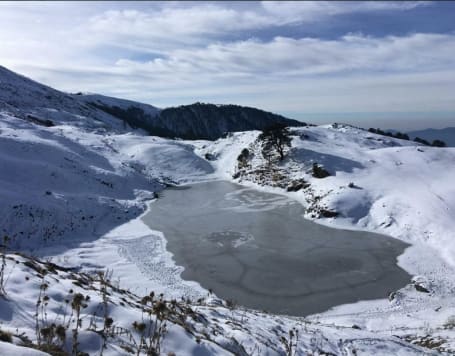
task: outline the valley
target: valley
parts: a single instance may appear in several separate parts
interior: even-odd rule
[[[36,344],[36,302],[46,294],[46,310],[39,310],[38,319],[46,326],[51,320],[68,326],[62,347],[71,350],[71,331],[74,327],[66,300],[72,300],[77,293],[87,296],[86,307],[81,309],[80,350],[90,354],[119,355],[134,349],[133,336],[140,340],[140,332],[132,327],[133,322],[144,320],[144,307],[153,304],[153,321],[159,317],[155,308],[162,292],[167,310],[165,321],[167,330],[159,341],[160,353],[195,354],[286,355],[288,342],[295,344],[295,354],[383,355],[398,354],[411,355],[453,353],[455,349],[454,301],[455,243],[455,189],[455,148],[427,147],[414,142],[378,135],[348,124],[304,125],[290,128],[291,144],[282,160],[276,155],[264,155],[259,130],[231,132],[214,140],[188,140],[148,135],[143,129],[132,127],[122,119],[88,104],[76,95],[64,94],[3,69],[0,73],[0,206],[2,235],[8,237],[4,271],[4,294],[1,299],[0,330],[10,334],[17,346],[27,339]],[[152,220],[145,223],[155,207],[166,203],[167,195],[189,184],[213,184],[220,181],[234,183],[253,191],[256,198],[244,196],[240,209],[271,207],[284,201],[317,230],[340,229],[387,251],[387,257],[374,257],[391,268],[380,291],[362,299],[362,292],[347,299],[333,297],[329,303],[302,313],[281,309],[263,312],[252,303],[245,308],[235,294],[223,298],[185,268],[172,244],[177,244]],[[178,234],[185,234],[185,217],[194,213],[192,202],[206,214],[227,192],[209,198],[206,189],[190,197],[176,195],[161,217],[178,226]],[[103,281],[99,276],[107,271],[109,276],[109,314],[113,320],[112,330],[103,328]],[[248,237],[222,233],[211,237],[216,243],[241,242]],[[341,269],[331,259],[309,255],[307,259],[326,261],[321,268],[329,273]],[[361,257],[343,241],[347,254],[368,262],[375,262],[367,256]],[[0,341],[0,352],[6,353],[16,346]],[[328,173],[323,179],[315,173],[315,164]],[[30,118],[30,114],[42,120],[52,120],[52,126]],[[225,232],[231,227],[225,226],[219,231],[213,225],[212,232]],[[263,288],[256,274],[251,283]],[[400,248],[387,250],[390,240]],[[234,273],[232,265],[226,261],[226,271]],[[277,276],[272,284],[286,283]],[[184,252],[188,255],[195,247],[189,245]],[[113,106],[130,105],[122,101]],[[226,272],[217,267],[216,274]],[[197,246],[202,255],[207,251]]]

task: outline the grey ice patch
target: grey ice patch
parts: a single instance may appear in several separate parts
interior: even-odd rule
[[[266,194],[261,194],[257,191],[249,188],[241,189],[231,192],[225,194],[225,200],[231,203],[236,204],[234,206],[224,207],[224,209],[230,210],[238,212],[246,212],[265,211],[272,210],[276,208],[281,206],[285,206],[292,202],[289,198],[282,196],[278,195]]]
[[[228,230],[224,231],[212,232],[202,237],[203,239],[216,244],[221,247],[228,247],[237,248],[249,242],[254,240],[253,235],[246,232],[241,232]]]

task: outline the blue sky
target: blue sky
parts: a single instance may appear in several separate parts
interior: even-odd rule
[[[366,127],[371,126],[402,129],[455,126],[455,3],[426,1],[388,2],[277,2],[262,2],[38,2],[0,2],[0,64],[61,90],[93,92],[141,101],[160,107],[196,102],[231,103],[258,107],[294,118],[317,123],[343,121]]]

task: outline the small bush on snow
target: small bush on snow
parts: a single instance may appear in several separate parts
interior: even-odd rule
[[[451,315],[453,316],[449,316],[447,320],[444,324],[444,328],[447,329],[455,329],[455,315]]]
[[[314,162],[313,164],[312,173],[313,177],[318,178],[324,178],[330,176],[330,173],[321,166]]]
[[[6,331],[4,331],[0,329],[0,341],[11,343],[12,343],[12,334]]]

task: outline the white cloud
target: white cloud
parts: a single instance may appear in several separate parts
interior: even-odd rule
[[[213,44],[203,48],[193,49],[178,49],[171,51],[164,57],[145,62],[126,60],[120,60],[115,64],[121,68],[128,68],[132,71],[142,71],[153,73],[157,76],[174,74],[181,77],[192,76],[217,78],[221,77],[244,78],[250,79],[258,76],[277,77],[284,76],[332,74],[341,72],[378,71],[423,71],[447,69],[455,69],[453,62],[453,53],[455,53],[455,36],[440,34],[414,34],[409,36],[376,38],[367,37],[360,35],[348,35],[336,40],[324,40],[313,38],[296,39],[281,37],[277,37],[268,42],[250,40],[219,44]]]
[[[391,10],[409,10],[421,6],[429,5],[432,1],[301,1],[263,1],[262,6],[268,13],[278,19],[280,24],[288,24],[298,22],[312,22],[320,20],[327,17],[351,13],[361,13],[382,11]]]
[[[50,3],[43,7],[39,4],[0,4],[0,63],[48,84],[67,91],[88,91],[119,96],[163,106],[200,101],[228,102],[261,107],[267,110],[289,112],[384,111],[455,110],[452,94],[455,90],[455,66],[452,61],[455,50],[455,35],[418,33],[405,36],[370,37],[359,34],[350,34],[334,39],[276,37],[269,40],[254,39],[251,35],[264,28],[272,32],[277,26],[301,23],[306,26],[315,21],[326,21],[327,17],[350,13],[360,13],[380,11],[406,11],[428,2],[308,2],[263,2],[229,6],[224,3],[162,3],[150,9],[125,9],[130,3],[99,3],[95,9],[76,3],[54,5]],[[116,9],[105,11],[108,6],[117,6]]]
[[[136,41],[137,45],[145,49],[154,48],[157,53],[164,48],[168,48],[169,42],[181,45],[207,44],[218,36],[226,36],[238,34],[243,32],[260,30],[268,27],[289,25],[297,23],[311,23],[332,16],[350,13],[372,12],[388,10],[408,10],[431,3],[426,1],[409,1],[405,2],[387,1],[363,1],[349,1],[345,2],[329,1],[264,1],[254,8],[249,8],[237,6],[228,7],[220,3],[205,3],[187,6],[167,6],[151,11],[123,10],[111,10],[95,16],[90,19],[89,30],[99,36],[105,41],[125,39]]]
[[[192,44],[206,43],[209,39],[213,39],[215,35],[226,34],[232,32],[237,32],[249,29],[260,28],[270,25],[271,18],[249,10],[242,11],[213,4],[203,4],[184,8],[165,7],[159,10],[143,12],[135,10],[115,10],[107,11],[90,19],[89,30],[104,38],[126,38],[136,41],[145,47],[160,48],[167,43]]]
[[[148,102],[160,106],[164,106],[202,101],[222,103],[234,103],[256,106],[273,111],[289,112],[398,111],[455,111],[455,104],[452,94],[455,90],[455,67],[452,61],[455,45],[455,35],[416,34],[402,37],[371,38],[359,35],[348,35],[336,41],[304,38],[297,40],[280,37],[268,42],[246,41],[212,45],[196,50],[174,50],[165,57],[146,62],[127,60],[119,60],[115,65],[104,67],[81,67],[76,71],[63,66],[58,73],[48,68],[39,75],[50,75],[59,87],[70,91],[87,90]]]

